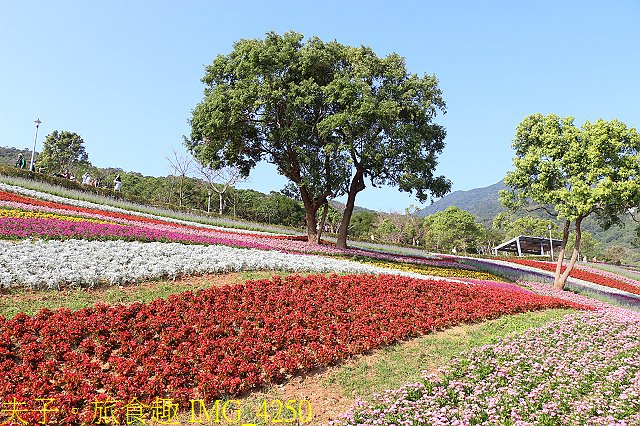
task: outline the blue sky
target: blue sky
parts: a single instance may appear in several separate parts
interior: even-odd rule
[[[156,176],[169,174],[167,157],[173,148],[182,151],[182,136],[189,133],[188,119],[192,108],[202,99],[204,67],[217,55],[230,53],[233,42],[243,38],[262,38],[267,31],[294,31],[351,45],[369,45],[380,55],[396,52],[404,57],[411,72],[437,75],[447,106],[447,113],[436,120],[447,128],[446,146],[436,172],[452,179],[454,191],[495,184],[510,169],[513,153],[510,146],[517,124],[527,115],[536,112],[575,116],[577,125],[589,120],[617,118],[638,129],[640,118],[640,1],[409,1],[400,3],[365,1],[240,1],[16,1],[0,0],[0,146],[29,147],[33,144],[36,117],[42,120],[38,138],[38,150],[47,134],[55,130],[75,131],[84,138],[91,163],[100,167],[112,166]],[[411,204],[418,204],[414,198],[395,189],[367,189],[358,195],[357,204],[374,209],[402,211]],[[266,192],[281,189],[285,182],[270,165],[258,166],[245,186]]]

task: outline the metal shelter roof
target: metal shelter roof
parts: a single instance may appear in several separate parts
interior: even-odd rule
[[[520,235],[493,248],[494,252],[503,251],[518,253],[518,255],[529,254],[543,255],[549,252],[551,245],[550,240],[552,243],[554,251],[560,248],[563,241],[555,239],[551,240],[547,238]]]

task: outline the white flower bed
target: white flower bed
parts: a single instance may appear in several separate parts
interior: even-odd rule
[[[90,287],[99,283],[118,284],[168,277],[172,278],[184,275],[250,270],[284,270],[294,272],[328,272],[390,274],[424,278],[418,274],[387,269],[338,259],[251,249],[242,249],[215,245],[205,246],[174,243],[149,243],[118,241],[91,241],[71,239],[63,241],[47,240],[0,241],[0,287],[57,288],[63,284],[81,287]]]

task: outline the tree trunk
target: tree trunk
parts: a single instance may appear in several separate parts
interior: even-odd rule
[[[355,204],[356,195],[366,187],[364,181],[364,174],[363,170],[357,170],[350,184],[347,201],[338,232],[337,241],[337,247],[345,249],[347,248],[347,244],[348,228]]]
[[[237,209],[236,211],[237,205],[237,192],[234,191],[233,202],[233,216],[235,220],[237,217]]]
[[[321,237],[324,230],[325,223],[328,211],[328,203],[325,203],[320,223],[318,227],[317,238],[317,244],[321,244]]]
[[[563,261],[566,245],[568,240],[569,232],[570,222],[568,219],[565,223],[563,231],[563,238],[560,250],[558,253],[558,258],[556,266],[554,282],[554,287],[560,289],[564,289],[564,282],[560,282],[561,276],[561,269]]]
[[[317,240],[317,211],[319,207],[315,205],[307,189],[303,186],[301,186],[300,189],[301,196],[305,210],[305,217],[307,228],[308,242],[312,243]]]
[[[572,256],[568,265],[566,269],[561,276],[558,285],[556,285],[556,288],[564,289],[564,285],[572,270],[579,255],[580,244],[581,236],[581,222],[583,218],[582,216],[578,216],[575,223],[576,233],[576,238],[573,251]]]
[[[223,198],[224,194],[225,193],[221,192],[219,194],[219,215],[222,216],[223,212],[224,203],[223,202]]]

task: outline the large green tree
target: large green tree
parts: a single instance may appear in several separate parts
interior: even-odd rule
[[[366,188],[366,180],[370,181],[372,186],[390,185],[409,193],[414,193],[420,201],[426,201],[432,195],[439,197],[450,191],[451,183],[442,176],[434,176],[438,156],[444,148],[445,129],[433,121],[438,112],[445,112],[445,105],[435,76],[427,75],[421,76],[408,72],[404,59],[395,53],[380,59],[369,47],[345,47],[346,56],[336,78],[327,85],[328,101],[333,113],[318,125],[321,135],[332,136],[340,145],[339,151],[346,156],[352,168],[344,214],[337,238],[337,246],[345,248],[350,220],[358,193]]]
[[[84,166],[89,165],[88,155],[85,149],[84,142],[81,136],[74,132],[64,131],[60,132],[56,130],[45,137],[43,149],[38,158],[37,167],[51,173],[64,173],[65,171],[74,172],[77,166]]]
[[[309,241],[315,241],[318,209],[325,204],[328,198],[343,195],[349,168],[331,134],[320,135],[317,125],[332,113],[327,102],[325,88],[335,77],[337,69],[342,62],[344,47],[335,42],[325,43],[315,37],[304,43],[302,34],[290,32],[283,35],[268,33],[264,40],[241,40],[234,44],[234,51],[227,55],[219,55],[207,69],[202,81],[206,86],[203,99],[192,111],[190,138],[185,138],[185,144],[201,164],[216,169],[236,165],[245,177],[259,161],[265,160],[277,166],[278,172],[286,177],[298,188],[305,210],[307,230]]]
[[[431,193],[439,197],[451,188],[446,178],[433,176],[437,156],[444,147],[444,128],[431,122],[438,111],[445,111],[435,76],[420,77],[407,72],[403,59],[395,54],[380,59],[368,47],[354,48],[312,37],[304,43],[302,35],[291,32],[283,35],[268,33],[264,40],[242,40],[234,44],[234,51],[227,55],[219,55],[206,70],[204,98],[192,112],[190,137],[185,139],[185,144],[201,163],[216,169],[227,166],[237,166],[246,175],[261,159],[275,164],[279,172],[290,180],[299,191],[305,210],[309,241],[313,241],[316,234],[318,209],[330,198],[349,193],[338,236],[338,245],[345,248],[349,224],[357,193],[365,188],[365,179],[370,179],[373,185],[391,184],[403,191],[415,191],[421,201]]]
[[[519,124],[513,144],[516,154],[514,161],[515,170],[507,173],[505,183],[510,189],[501,192],[501,198],[506,207],[512,208],[544,209],[563,222],[563,238],[555,274],[555,287],[562,289],[579,255],[583,220],[594,213],[602,226],[607,227],[622,223],[622,216],[632,208],[640,204],[640,137],[634,128],[630,128],[617,120],[607,121],[600,119],[594,123],[586,122],[582,127],[575,127],[573,117],[561,118],[555,115],[534,114],[527,117]],[[572,223],[575,230],[575,243],[569,264],[562,274],[561,267]]]

